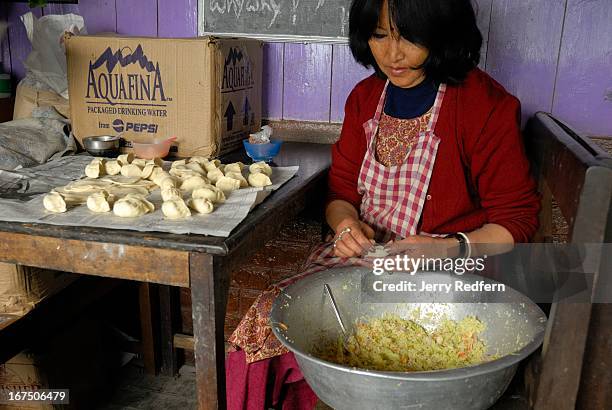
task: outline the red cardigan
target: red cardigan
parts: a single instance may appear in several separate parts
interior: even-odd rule
[[[480,69],[473,69],[460,86],[448,86],[435,130],[436,135],[441,139],[420,222],[420,230],[430,233],[440,234],[474,230],[487,223],[499,224],[509,231],[516,242],[528,242],[538,227],[539,196],[529,171],[529,167],[520,133],[520,103],[499,84]],[[357,191],[358,174],[366,151],[366,140],[362,124],[373,117],[385,82],[373,75],[358,83],[346,101],[345,116],[340,139],[333,147],[331,169],[329,175],[329,200],[342,199],[351,203],[359,210],[361,197]]]

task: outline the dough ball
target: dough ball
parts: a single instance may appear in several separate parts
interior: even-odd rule
[[[129,164],[127,165],[123,165],[121,169],[121,175],[128,177],[141,177],[142,173],[142,172],[141,168],[137,165],[133,164]]]
[[[220,178],[216,182],[215,186],[220,189],[225,193],[232,192],[232,191],[240,189],[241,182],[239,180],[232,178],[224,176]]]
[[[103,161],[104,160],[98,159],[97,158],[93,160],[85,167],[85,173],[87,177],[92,178],[97,178],[100,176],[104,175],[105,167]]]
[[[241,173],[244,167],[244,164],[241,162],[236,162],[234,163],[233,163],[225,165],[225,168],[224,171],[226,175],[228,172],[232,172]]]
[[[188,200],[188,205],[197,212],[201,214],[208,214],[213,212],[214,208],[213,202],[205,198],[193,198]]]
[[[207,186],[197,189],[192,192],[192,198],[195,199],[201,199],[199,198],[207,199],[213,203],[221,203],[225,201],[225,195],[222,190],[212,185],[207,185]]]
[[[59,193],[55,192],[51,192],[43,197],[43,205],[45,209],[51,212],[58,213],[62,213],[67,211],[67,205],[63,197]]]
[[[269,176],[264,173],[260,172],[256,173],[253,173],[249,174],[248,178],[248,182],[251,186],[256,187],[263,187],[272,185],[272,183],[269,177]]]
[[[213,169],[207,173],[207,177],[211,182],[211,183],[215,184],[220,178],[224,176],[224,174],[220,169],[216,168]]]
[[[183,219],[191,216],[191,212],[185,203],[182,198],[178,199],[173,199],[168,201],[164,201],[162,205],[162,212],[166,218],[171,219]]]
[[[88,196],[86,204],[89,210],[93,212],[100,213],[110,212],[115,199],[114,195],[108,194],[105,190],[100,192],[94,193]]]
[[[121,165],[117,160],[113,160],[105,162],[105,173],[112,176],[120,174],[122,166]]]
[[[177,188],[177,182],[172,176],[168,176],[162,179],[161,178],[159,185],[161,189],[165,189],[171,187]]]
[[[128,154],[123,154],[118,156],[117,159],[117,161],[121,166],[131,164],[134,158],[134,157],[133,153],[126,153]]]
[[[144,179],[149,179],[152,173],[156,166],[155,164],[150,163],[145,165],[141,172],[141,178]]]
[[[226,172],[224,176],[235,179],[239,181],[240,181],[240,187],[248,187],[249,185],[247,181],[242,174],[243,173],[237,172]]]
[[[181,190],[187,192],[191,192],[196,189],[201,188],[207,185],[208,183],[209,182],[202,177],[200,176],[193,176],[188,178],[183,181],[180,187]]]
[[[114,214],[120,217],[136,217],[141,216],[154,211],[154,205],[143,197],[136,195],[129,194],[124,197],[118,200],[114,203],[113,210]]]
[[[182,199],[182,194],[180,190],[175,187],[168,187],[164,189],[161,189],[161,196],[163,200],[164,201],[168,201],[174,199]]]
[[[266,163],[262,161],[260,162],[254,163],[249,166],[249,170],[251,174],[258,173],[263,173],[267,175],[267,176],[271,176],[272,174],[272,168]]]

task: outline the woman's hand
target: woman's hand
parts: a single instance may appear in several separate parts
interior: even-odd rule
[[[417,258],[422,256],[427,257],[438,257],[442,258],[449,257],[454,257],[459,255],[459,244],[457,240],[453,238],[444,238],[421,235],[413,235],[401,240],[389,243],[385,246],[389,254],[406,254],[411,257]]]
[[[374,244],[374,230],[367,224],[353,217],[346,217],[337,224],[333,241],[335,250],[334,255],[345,258],[360,256]]]

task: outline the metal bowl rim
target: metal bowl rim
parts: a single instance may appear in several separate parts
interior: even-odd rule
[[[111,142],[118,141],[122,138],[119,136],[106,135],[103,135],[99,136],[92,136],[83,138],[84,143],[85,141],[90,142],[90,141],[97,142]]]
[[[275,337],[286,347],[295,354],[306,360],[312,361],[329,368],[348,373],[394,380],[411,381],[447,381],[461,379],[492,373],[513,366],[531,354],[542,344],[544,337],[544,330],[539,331],[534,338],[521,349],[497,359],[483,363],[459,368],[440,370],[404,372],[379,371],[354,368],[325,361],[302,351],[287,341],[285,337],[281,334],[276,326],[272,325],[271,327]],[[532,301],[526,296],[506,284],[505,286],[526,299],[524,303],[535,310],[542,318],[546,319],[544,312]],[[280,297],[277,297],[273,303],[269,321],[273,322],[273,313],[279,310]],[[471,274],[465,274],[461,277],[472,277],[496,283],[501,283],[492,279]],[[331,271],[338,268],[333,268],[327,270],[314,273],[315,275]],[[491,304],[496,302],[481,302]]]

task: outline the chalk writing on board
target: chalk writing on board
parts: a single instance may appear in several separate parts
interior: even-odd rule
[[[202,31],[208,33],[235,33],[268,36],[301,36],[328,37],[333,38],[346,37],[348,28],[348,11],[351,0],[201,0],[200,26]]]

